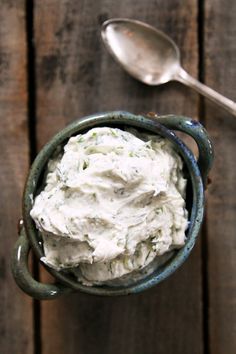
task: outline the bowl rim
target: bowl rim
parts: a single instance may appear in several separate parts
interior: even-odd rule
[[[173,131],[168,129],[155,118],[138,115],[123,111],[114,111],[95,114],[81,118],[68,125],[51,138],[49,142],[42,148],[36,157],[30,169],[23,193],[23,218],[27,237],[34,252],[39,260],[43,255],[42,243],[38,238],[38,232],[30,215],[32,204],[34,197],[37,193],[37,184],[44,169],[49,159],[53,154],[59,145],[65,144],[71,136],[84,132],[96,126],[112,126],[123,125],[145,130],[164,137],[173,142],[177,151],[181,156],[187,166],[192,186],[193,197],[189,227],[187,231],[187,239],[185,245],[174,253],[176,254],[163,266],[155,270],[149,275],[131,284],[123,286],[99,285],[87,286],[77,281],[76,278],[61,271],[56,271],[43,263],[43,265],[58,281],[72,289],[95,295],[122,295],[141,292],[157,284],[172,274],[178,268],[182,265],[189,255],[195,243],[203,219],[204,209],[204,189],[201,176],[197,162],[192,152],[178,136]]]

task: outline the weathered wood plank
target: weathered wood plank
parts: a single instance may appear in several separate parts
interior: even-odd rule
[[[118,67],[105,50],[100,40],[100,32],[99,23],[110,17],[130,17],[149,22],[170,34],[181,47],[184,65],[193,75],[197,76],[197,0],[173,1],[162,0],[145,2],[140,0],[134,1],[79,1],[65,0],[60,2],[53,0],[46,0],[42,2],[35,2],[35,35],[37,74],[37,139],[39,148],[56,132],[73,119],[95,112],[119,109],[129,110],[135,113],[154,111],[161,113],[178,113],[197,117],[198,96],[181,85],[171,84],[158,88],[147,87],[133,80]],[[120,298],[100,298],[77,294],[55,301],[42,303],[42,354],[48,354],[54,352],[71,354],[75,352],[83,354],[104,353],[148,354],[155,353],[198,354],[203,352],[201,294],[201,256],[199,241],[190,259],[175,275],[159,286],[145,293],[135,296]]]
[[[27,127],[27,99],[26,76],[26,46],[25,23],[25,1],[2,1],[0,9],[0,123],[0,164],[1,168],[0,179],[0,237],[1,241],[0,254],[0,278],[1,282],[0,301],[0,351],[4,354],[12,354],[33,353],[32,300],[21,292],[14,283],[10,268],[10,258],[14,243],[17,237],[17,221],[21,215],[21,196],[24,182],[28,168],[28,157],[29,153]]]
[[[209,312],[209,341],[210,353],[219,354],[235,354],[236,342],[236,305],[235,301],[236,291],[235,275],[236,271],[236,248],[235,225],[236,195],[236,163],[235,159],[236,141],[236,119],[226,112],[206,102],[206,124],[208,129],[213,137],[215,146],[215,162],[212,177],[213,182],[209,192],[208,201],[208,251],[209,301],[210,305]],[[236,100],[236,24],[235,20],[236,12],[236,4],[234,0],[221,1],[205,0],[205,77],[206,83],[231,99]]]

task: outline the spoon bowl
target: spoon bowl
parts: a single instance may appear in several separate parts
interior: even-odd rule
[[[140,21],[123,19],[113,19],[105,22],[102,27],[102,37],[107,48],[112,55],[123,67],[130,75],[144,83],[151,85],[159,85],[167,82],[175,78],[176,74],[179,70],[180,66],[180,55],[178,47],[175,44],[169,37],[162,32]]]
[[[178,81],[194,89],[199,93],[205,96],[232,114],[236,116],[236,103],[213,90],[192,77],[181,67],[180,60],[180,53],[178,48],[174,42],[167,35],[151,26],[140,21],[122,18],[108,20],[103,23],[101,33],[105,46],[114,58],[131,76],[144,83],[150,85],[158,85],[166,83],[172,80]]]

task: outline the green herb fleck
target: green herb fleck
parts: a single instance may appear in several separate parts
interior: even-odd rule
[[[125,188],[115,188],[114,191],[114,193],[119,195],[123,195],[125,191]]]
[[[112,135],[116,137],[118,136],[116,132],[112,129],[110,129]]]
[[[163,212],[163,207],[162,207],[155,209],[155,213],[157,214],[161,214],[159,213]]]
[[[89,165],[90,164],[86,161],[84,161],[83,164],[83,170],[85,170]]]

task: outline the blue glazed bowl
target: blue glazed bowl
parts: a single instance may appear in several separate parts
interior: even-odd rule
[[[52,299],[66,293],[79,290],[93,295],[124,295],[140,292],[157,284],[172,274],[188,257],[195,243],[203,219],[204,209],[204,190],[207,180],[207,176],[212,165],[213,157],[213,148],[207,132],[200,123],[189,118],[174,115],[149,117],[149,116],[134,115],[128,112],[116,111],[117,112],[100,113],[77,120],[58,133],[45,145],[36,158],[31,168],[25,187],[23,199],[23,219],[20,226],[19,236],[14,249],[12,260],[12,271],[16,282],[23,291],[37,299]],[[71,136],[87,131],[96,126],[115,126],[120,128],[127,126],[157,134],[168,139],[173,143],[176,150],[181,156],[184,162],[188,181],[187,190],[187,206],[189,213],[189,227],[186,234],[187,238],[184,248],[174,251],[170,259],[160,266],[153,270],[151,274],[144,276],[141,280],[137,280],[125,285],[118,286],[102,285],[87,286],[79,283],[74,276],[66,272],[54,270],[44,265],[47,270],[53,275],[56,280],[55,284],[43,284],[33,279],[28,269],[28,255],[31,247],[39,260],[44,254],[40,236],[30,215],[30,211],[32,207],[32,197],[34,198],[40,186],[41,180],[48,161],[58,146],[65,144]],[[191,150],[175,135],[174,130],[181,131],[193,137],[199,147],[199,157],[197,162]]]

